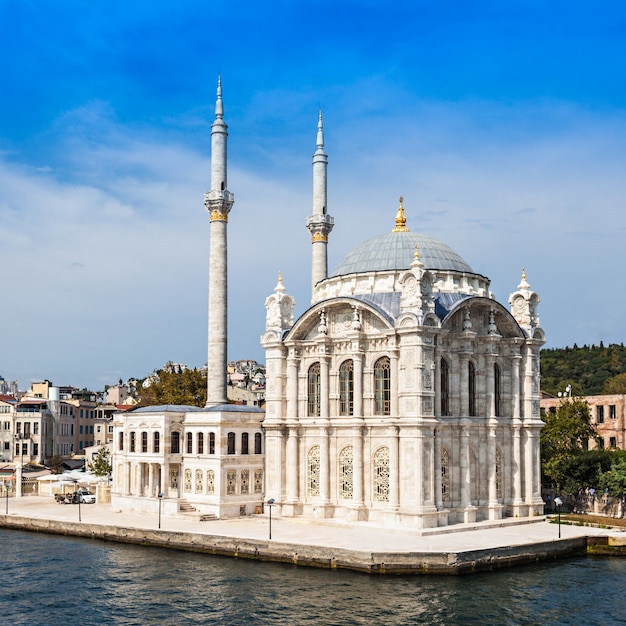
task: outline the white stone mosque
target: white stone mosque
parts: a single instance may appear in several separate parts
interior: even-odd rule
[[[388,232],[356,246],[329,276],[326,250],[334,222],[327,210],[327,165],[321,112],[318,119],[317,148],[313,157],[313,209],[306,223],[312,239],[312,303],[294,322],[294,302],[280,278],[273,294],[266,299],[266,329],[260,341],[266,351],[266,411],[226,403],[227,295],[227,221],[234,199],[227,187],[227,127],[223,118],[221,86],[218,80],[216,118],[212,128],[212,177],[204,202],[210,216],[208,399],[206,408],[173,406],[147,407],[118,415],[115,422],[113,508],[155,511],[160,503],[171,516],[191,507],[202,514],[221,518],[255,514],[263,501],[274,499],[274,514],[307,519],[335,519],[354,524],[365,521],[392,527],[428,528],[461,523],[541,514],[539,439],[539,351],[545,340],[537,312],[539,296],[531,290],[524,272],[518,288],[509,298],[510,311],[494,299],[487,280],[444,243],[409,229],[402,200]]]

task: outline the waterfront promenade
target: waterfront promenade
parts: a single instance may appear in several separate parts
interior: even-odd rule
[[[561,540],[558,525],[547,522],[544,518],[512,519],[425,530],[390,529],[362,523],[355,527],[328,520],[308,521],[273,516],[270,541],[268,508],[265,514],[229,520],[199,521],[198,516],[162,517],[160,531],[158,515],[113,512],[108,504],[80,505],[80,523],[78,505],[58,505],[52,498],[32,497],[10,498],[8,516],[2,502],[0,526],[47,532],[84,536],[107,540],[175,548],[261,560],[279,561],[319,567],[333,567],[380,573],[386,572],[459,573],[492,569],[586,552],[587,538],[604,538],[615,545],[626,545],[626,531],[561,524]]]

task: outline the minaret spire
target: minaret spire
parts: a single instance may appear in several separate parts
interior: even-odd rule
[[[204,196],[205,207],[210,215],[209,301],[208,314],[207,407],[227,402],[227,381],[226,377],[227,359],[227,231],[228,215],[234,202],[234,197],[227,189],[227,126],[223,119],[224,114],[222,98],[221,77],[218,77],[215,117],[211,132],[211,189]]]
[[[307,218],[306,224],[312,238],[312,293],[314,297],[315,285],[319,282],[327,278],[328,271],[327,266],[327,251],[328,235],[332,230],[334,223],[333,218],[327,214],[327,171],[328,157],[324,150],[324,143],[322,111],[320,109],[318,117],[317,138],[316,142],[317,148],[313,156],[313,200],[312,215]]]

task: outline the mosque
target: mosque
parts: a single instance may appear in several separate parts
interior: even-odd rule
[[[211,219],[207,407],[147,407],[116,416],[115,425],[113,507],[154,511],[158,500],[173,515],[189,506],[203,514],[225,518],[259,512],[259,504],[272,498],[276,515],[309,519],[336,519],[348,523],[370,522],[392,527],[429,528],[461,523],[541,514],[539,439],[539,351],[545,340],[537,312],[538,298],[522,272],[521,282],[509,298],[510,310],[495,300],[488,281],[447,245],[429,236],[409,230],[402,199],[388,232],[356,246],[329,275],[326,252],[334,222],[327,210],[327,165],[321,112],[318,120],[316,150],[313,157],[313,208],[306,222],[312,242],[311,306],[294,321],[295,302],[280,279],[266,302],[266,327],[260,341],[266,352],[266,410],[230,405],[226,403],[227,221],[234,199],[227,187],[226,129],[220,82],[212,131],[211,189],[204,198]]]

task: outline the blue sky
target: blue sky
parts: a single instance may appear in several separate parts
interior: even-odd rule
[[[520,281],[522,266],[541,299],[540,314],[550,347],[624,341],[626,245],[626,6],[621,2],[499,1],[487,2],[278,1],[270,2],[0,0],[0,261],[4,285],[0,315],[0,374],[26,388],[32,379],[98,389],[121,378],[143,377],[169,360],[199,367],[205,362],[209,222],[202,199],[210,183],[210,134],[218,72],[222,77],[226,120],[229,125],[229,187],[236,197],[229,223],[229,358],[265,358],[258,342],[264,327],[264,300],[273,290],[280,269],[301,314],[310,299],[310,237],[304,223],[311,210],[311,165],[319,106],[323,111],[329,167],[329,213],[336,219],[329,246],[330,271],[359,242],[390,230],[401,194],[411,229],[437,237],[455,249],[477,272],[491,277],[493,294],[504,303]]]

